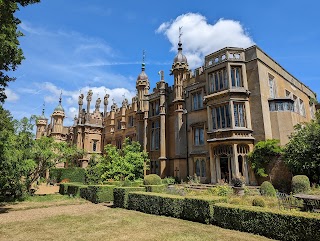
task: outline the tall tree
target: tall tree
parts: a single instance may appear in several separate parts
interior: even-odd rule
[[[40,2],[40,0],[0,0],[0,102],[3,103],[6,98],[5,89],[10,81],[14,81],[16,79],[8,75],[8,71],[15,71],[17,67],[21,62],[24,58],[22,49],[18,46],[20,45],[18,38],[24,35],[17,28],[21,22],[18,18],[14,16],[15,12],[19,10],[19,5],[24,6],[35,3]]]
[[[295,131],[290,135],[290,140],[285,147],[284,152],[284,158],[285,162],[291,170],[295,175],[299,174],[303,174],[308,176],[312,182],[320,183],[320,112],[316,112],[316,119],[309,123],[299,124],[295,126]]]
[[[12,117],[9,111],[5,110],[0,105],[0,199],[15,198],[22,196],[25,191],[26,187],[24,179],[21,177],[26,177],[31,170],[35,168],[35,164],[30,158],[30,148],[33,144],[32,126],[28,125],[28,119],[24,119],[19,122],[12,120]]]
[[[95,156],[90,162],[90,166],[87,170],[87,181],[90,183],[100,183],[108,179],[121,180],[128,179],[132,180],[134,179],[143,178],[143,171],[144,163],[149,163],[148,156],[146,152],[142,151],[139,142],[130,142],[128,138],[126,138],[123,145],[122,150],[118,149],[113,145],[109,144],[105,146],[105,155],[99,158]]]

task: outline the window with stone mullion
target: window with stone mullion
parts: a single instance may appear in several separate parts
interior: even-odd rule
[[[152,121],[151,130],[151,150],[159,150],[160,138],[160,129],[159,122],[158,120],[153,122]]]
[[[229,105],[227,104],[228,105],[219,106],[212,109],[212,128],[215,129],[227,128],[231,127],[231,120],[230,116]]]
[[[231,67],[231,79],[232,87],[243,87],[243,84],[241,76],[241,67]]]
[[[245,107],[244,103],[234,103],[234,113],[235,127],[246,127],[245,109]]]

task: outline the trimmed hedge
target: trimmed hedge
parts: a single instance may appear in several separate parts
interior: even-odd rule
[[[50,169],[50,173],[49,176],[51,180],[55,180],[59,183],[64,179],[69,179],[71,183],[72,182],[75,182],[84,183],[85,179],[85,168],[75,167],[73,168],[54,168]]]
[[[89,185],[88,187],[80,189],[80,197],[90,201],[94,203],[108,202],[113,201],[113,189],[117,186],[113,185]]]
[[[213,219],[213,205],[218,202],[225,202],[227,198],[216,197],[218,198],[199,197],[187,198],[180,196],[176,195],[142,192],[133,192],[128,194],[128,209],[139,211],[150,214],[161,215],[169,216],[204,223],[212,223]]]
[[[70,183],[69,185],[68,183],[67,190],[67,194],[74,197],[80,197],[80,190],[83,188],[87,188],[87,185],[80,184],[76,184]]]
[[[118,187],[113,189],[114,201],[113,206],[114,204],[114,207],[124,208],[128,208],[128,196],[129,192],[138,191],[145,191],[145,187]]]
[[[222,202],[226,202],[228,198],[222,197],[189,197],[184,199],[184,209],[182,214],[182,218],[187,220],[194,221],[202,223],[213,223],[213,206],[215,203]]]
[[[181,218],[181,214],[183,213],[183,207],[184,197],[175,195],[166,194],[162,194],[143,192],[133,192],[128,194],[128,209],[134,210],[150,214],[170,216],[172,217]]]
[[[301,240],[307,241],[320,240],[320,234],[319,230],[320,224],[320,215],[309,213],[303,213],[284,211],[269,210],[265,208],[257,207],[238,206],[230,204],[224,204],[220,203],[214,205],[214,219],[216,224],[224,228],[233,229],[241,231],[259,234],[271,238],[279,240]]]
[[[167,185],[165,184],[161,184],[163,185],[144,185],[144,186],[146,190],[146,192],[149,192],[162,193],[166,191]]]
[[[59,186],[59,193],[62,195],[67,195],[68,194],[67,190],[68,192],[68,186],[72,183],[61,183]]]

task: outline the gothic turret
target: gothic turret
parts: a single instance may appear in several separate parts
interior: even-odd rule
[[[143,51],[143,59],[142,66],[142,70],[138,77],[137,76],[136,87],[138,94],[138,111],[142,111],[142,112],[146,109],[144,101],[145,99],[145,95],[148,95],[149,90],[150,86],[147,74],[145,72],[145,65],[144,60],[145,56]]]
[[[48,123],[48,119],[45,117],[44,112],[45,110],[43,105],[42,114],[42,115],[38,117],[37,121],[36,122],[37,129],[36,132],[36,139],[40,139],[42,136],[46,136],[47,125]]]
[[[171,75],[174,75],[174,101],[184,100],[183,99],[183,82],[187,79],[189,72],[189,67],[188,65],[186,56],[182,53],[182,47],[181,38],[182,34],[181,32],[181,28],[179,28],[179,35],[178,52],[174,59],[172,66],[171,73]]]
[[[51,122],[52,128],[52,135],[53,135],[55,139],[61,139],[61,137],[63,129],[63,121],[65,117],[65,113],[61,103],[62,103],[62,96],[61,98],[62,93],[61,93],[58,106],[54,109],[54,111],[52,115],[52,124]]]

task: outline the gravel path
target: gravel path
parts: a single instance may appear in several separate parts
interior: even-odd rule
[[[95,211],[101,210],[105,210],[107,207],[101,204],[97,204],[88,203],[84,204],[76,205],[60,206],[44,208],[29,209],[29,210],[14,211],[0,214],[0,224],[1,224],[18,221],[25,221],[45,218],[48,217],[67,214],[68,215],[80,215]]]

